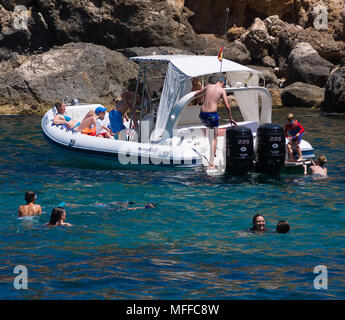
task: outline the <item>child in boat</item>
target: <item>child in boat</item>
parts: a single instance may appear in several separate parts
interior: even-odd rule
[[[110,123],[105,117],[106,108],[102,107],[98,107],[95,109],[95,113],[98,117],[96,120],[96,137],[106,138],[111,139],[113,139],[113,135],[114,135],[109,128],[110,127]]]
[[[31,191],[27,191],[25,194],[25,201],[28,203],[25,205],[20,205],[18,209],[18,217],[21,217],[35,215],[40,214],[42,213],[42,209],[40,205],[34,203],[37,199],[37,195],[33,192]]]
[[[286,124],[284,129],[285,137],[289,139],[289,141],[287,145],[287,149],[289,157],[288,163],[289,162],[295,162],[295,160],[293,154],[293,148],[295,148],[298,153],[298,157],[297,161],[302,161],[302,153],[300,147],[300,143],[302,139],[300,135],[304,134],[304,129],[299,122],[295,119],[293,114],[289,113],[287,116],[288,123]]]
[[[65,222],[66,218],[66,212],[64,208],[62,207],[57,207],[53,209],[51,214],[50,221],[44,225],[50,227],[59,226],[73,226],[69,223]]]
[[[316,175],[323,176],[323,177],[327,176],[327,169],[325,166],[327,160],[325,156],[318,156],[315,163],[312,159],[310,168],[311,174]],[[308,174],[307,164],[303,164],[304,169],[304,173],[305,175]]]

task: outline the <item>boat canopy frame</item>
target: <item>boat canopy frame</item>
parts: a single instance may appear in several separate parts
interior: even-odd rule
[[[166,68],[164,83],[156,117],[155,129],[150,139],[151,142],[159,142],[162,138],[163,133],[167,128],[171,129],[171,118],[175,105],[192,90],[191,78],[207,75],[225,73],[227,80],[231,85],[231,88],[246,88],[246,90],[232,90],[236,98],[242,115],[245,121],[255,121],[260,123],[262,118],[268,119],[268,116],[261,117],[259,110],[259,87],[260,79],[262,79],[264,84],[264,78],[262,72],[247,67],[232,61],[225,59],[221,63],[216,56],[175,55],[154,55],[148,56],[130,57],[131,60],[139,63],[138,81],[142,72],[146,73],[147,68],[164,67]],[[261,110],[271,110],[272,102],[270,101],[270,106]],[[258,90],[248,90],[251,87],[255,87]],[[267,100],[267,92],[264,93],[265,101]],[[175,108],[175,119],[177,117]],[[173,125],[176,126],[176,120]]]

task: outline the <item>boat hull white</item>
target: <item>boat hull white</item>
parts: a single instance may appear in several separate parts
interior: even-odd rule
[[[193,150],[183,147],[133,142],[120,140],[106,139],[90,136],[69,130],[59,125],[53,125],[53,111],[49,110],[42,119],[42,127],[44,135],[51,144],[57,147],[70,157],[77,158],[79,162],[100,166],[114,168],[137,168],[147,169],[148,167],[156,169],[161,168],[185,168],[198,167],[202,164],[202,160],[199,154]],[[85,110],[89,110],[93,105],[84,106]]]

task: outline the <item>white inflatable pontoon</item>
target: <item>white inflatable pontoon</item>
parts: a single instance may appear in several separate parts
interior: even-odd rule
[[[172,168],[185,168],[205,166],[209,166],[211,154],[209,131],[199,119],[200,105],[193,105],[194,94],[191,90],[192,86],[191,79],[195,77],[204,77],[222,72],[230,86],[226,86],[226,92],[234,94],[244,121],[237,122],[238,125],[244,125],[251,129],[255,140],[257,130],[260,124],[271,123],[272,103],[271,95],[264,86],[259,86],[259,80],[264,78],[260,72],[226,59],[221,64],[216,56],[164,55],[136,57],[130,58],[139,64],[139,71],[136,91],[141,97],[141,104],[136,111],[139,121],[139,126],[136,130],[130,129],[132,120],[125,124],[126,129],[121,132],[118,140],[100,138],[71,131],[60,125],[53,125],[53,119],[56,113],[55,108],[49,110],[42,119],[42,127],[45,137],[53,144],[71,156],[77,156],[80,161],[108,167],[155,168],[167,167]],[[163,69],[165,73],[164,84],[159,101],[156,105],[152,99],[147,77],[150,71],[157,68]],[[225,131],[230,124],[219,125],[219,135],[217,139],[217,151],[214,160],[217,169],[209,172],[215,174],[223,174],[225,170]],[[95,110],[100,104],[67,104],[66,113],[74,120],[81,121],[89,110]],[[314,151],[311,145],[303,139],[300,145],[304,160],[314,158]]]

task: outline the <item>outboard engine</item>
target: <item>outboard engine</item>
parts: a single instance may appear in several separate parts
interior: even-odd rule
[[[253,144],[253,137],[251,129],[247,127],[243,126],[236,126],[227,128],[226,133],[226,172],[230,172],[234,174],[242,175],[246,173],[253,168],[253,161],[255,157],[254,149]]]
[[[286,151],[284,130],[283,127],[277,124],[267,123],[260,126],[257,131],[256,144],[257,164],[256,162],[258,172],[278,173],[283,166],[285,161]]]

